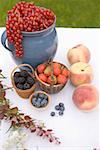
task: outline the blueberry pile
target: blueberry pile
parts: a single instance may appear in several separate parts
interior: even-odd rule
[[[35,81],[31,76],[26,70],[22,70],[19,72],[15,72],[14,75],[14,80],[15,84],[18,89],[25,90],[30,89],[33,85],[34,83],[35,85]]]
[[[38,108],[44,107],[47,106],[48,102],[48,96],[46,94],[42,93],[35,93],[32,99],[32,102],[33,106],[37,107]]]
[[[64,103],[59,103],[59,104],[55,106],[55,110],[58,111],[59,116],[62,116],[64,114],[65,108]],[[53,116],[57,115],[56,114],[53,110],[50,115]]]

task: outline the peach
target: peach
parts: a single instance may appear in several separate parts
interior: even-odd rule
[[[78,62],[74,64],[70,67],[70,79],[73,85],[76,86],[87,83],[91,83],[93,79],[93,71],[92,66],[86,63],[82,62]]]
[[[74,103],[78,108],[82,110],[87,111],[91,110],[97,106],[99,101],[99,95],[98,91],[95,86],[94,86],[90,84],[85,84],[78,86],[75,90],[72,97]]]
[[[70,64],[74,64],[74,63],[82,61],[80,62],[83,62],[88,63],[90,59],[90,53],[89,49],[85,46],[81,44],[80,44],[78,45],[77,45],[74,47],[70,49],[69,50],[67,54],[67,57]]]

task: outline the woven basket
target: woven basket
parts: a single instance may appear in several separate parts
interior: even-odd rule
[[[12,73],[11,74],[11,78],[12,84],[15,90],[18,94],[20,97],[25,98],[29,98],[32,93],[34,92],[36,85],[34,84],[30,89],[24,90],[18,89],[15,84],[14,80],[13,75],[16,70],[21,68],[22,67],[29,67],[27,68],[31,69],[32,73],[28,72],[31,76],[32,77],[34,78],[34,69],[28,64],[21,64],[19,65],[13,69]],[[25,70],[25,69],[24,68],[24,70]]]
[[[61,84],[53,85],[48,84],[39,79],[37,72],[37,69],[35,69],[35,76],[38,82],[39,86],[41,89],[42,90],[50,94],[58,93],[59,92],[63,89],[66,84],[68,80],[67,80],[65,84]],[[64,65],[60,63],[58,64],[60,64],[68,70],[68,68]],[[54,61],[53,63],[55,63]],[[58,63],[57,61],[56,63]],[[45,63],[44,62],[44,64],[45,64]]]
[[[42,91],[37,91],[35,92],[31,95],[29,99],[30,99],[30,102],[34,109],[39,110],[39,111],[46,110],[50,104],[51,100],[50,97],[46,92]],[[35,93],[42,93],[48,96],[48,104],[44,107],[39,108],[35,107],[32,103],[32,99]]]

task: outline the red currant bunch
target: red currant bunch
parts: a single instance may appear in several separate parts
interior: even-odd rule
[[[16,57],[23,57],[24,53],[23,54],[22,38],[23,40],[22,31],[31,32],[40,31],[45,29],[52,25],[54,23],[55,17],[54,13],[51,10],[37,6],[36,6],[32,3],[30,3],[22,1],[22,2],[17,3],[12,9],[13,10],[8,11],[8,18],[6,22],[7,36],[9,42],[14,44]]]

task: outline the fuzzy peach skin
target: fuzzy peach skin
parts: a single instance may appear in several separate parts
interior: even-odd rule
[[[76,86],[86,83],[91,83],[93,79],[93,71],[92,66],[86,63],[82,62],[78,62],[74,64],[70,67],[70,79],[73,85]]]
[[[73,64],[77,62],[83,62],[88,63],[90,59],[90,53],[89,49],[85,46],[81,44],[80,44],[78,45],[77,45],[74,47],[70,49],[69,50],[67,54],[67,57],[70,64]]]
[[[99,102],[99,93],[96,87],[90,84],[85,84],[78,86],[75,90],[72,97],[74,103],[78,108],[82,110],[87,111],[91,110],[97,106]]]

